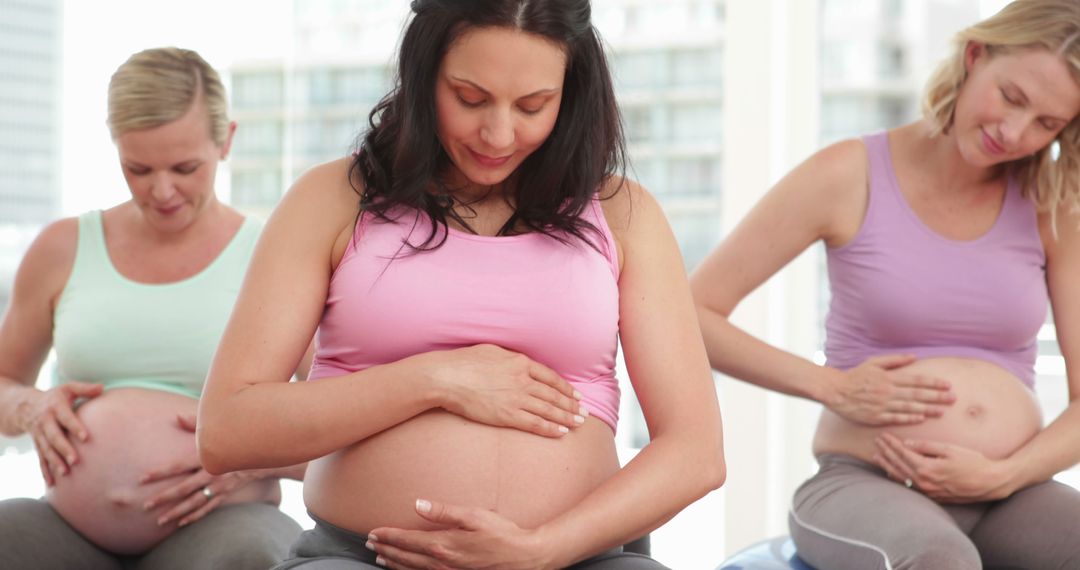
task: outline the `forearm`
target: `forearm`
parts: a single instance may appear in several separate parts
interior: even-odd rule
[[[22,419],[25,407],[29,404],[29,398],[40,391],[33,387],[25,385],[9,378],[0,377],[0,433],[6,436],[17,436],[26,432]]]
[[[1062,414],[1049,425],[1004,461],[1008,468],[1009,486],[1012,491],[1019,490],[1031,485],[1048,480],[1058,473],[1080,463],[1080,400],[1073,400]]]
[[[754,337],[731,323],[726,317],[699,305],[698,316],[710,364],[714,370],[767,389],[827,404],[831,378],[837,374],[838,370],[816,365],[808,360],[777,348]]]
[[[221,472],[245,469],[281,468],[304,463],[348,446],[439,405],[438,395],[430,382],[407,361],[377,366],[341,377],[291,383],[283,382],[255,384],[223,397],[216,403],[204,397],[200,412],[198,439],[201,459],[209,472]]]
[[[726,475],[723,459],[721,428],[717,425],[687,431],[684,436],[659,436],[639,452],[637,456],[614,476],[597,488],[575,507],[537,529],[542,541],[556,555],[553,566],[564,567],[587,557],[638,538],[665,523],[688,505],[722,485]]]

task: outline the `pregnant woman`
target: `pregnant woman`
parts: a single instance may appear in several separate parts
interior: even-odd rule
[[[299,540],[285,568],[562,568],[658,568],[658,563],[618,547],[664,523],[685,506],[721,484],[724,476],[720,414],[677,245],[656,201],[640,187],[618,176],[623,141],[610,77],[587,0],[417,0],[401,45],[396,88],[377,106],[356,157],[318,166],[297,181],[269,222],[212,368],[200,410],[199,452],[210,472],[279,466],[313,459],[305,481],[305,502],[318,525]],[[613,443],[620,397],[614,370],[618,338],[649,428],[652,442],[621,469]],[[317,350],[310,381],[289,384],[288,377],[317,327]]]
[[[704,263],[691,280],[710,359],[716,369],[773,390],[816,400],[825,406],[813,443],[821,471],[797,491],[790,515],[791,533],[802,559],[824,570],[993,568],[1080,569],[1080,493],[1050,479],[1080,460],[1080,294],[1080,217],[1075,210],[1080,194],[1080,7],[1076,0],[1020,0],[958,35],[958,49],[930,82],[923,121],[823,149],[780,182]],[[740,300],[817,240],[825,242],[832,299],[826,325],[826,366],[817,366],[753,338],[733,326],[727,318]],[[1071,406],[1045,429],[1033,391],[1037,333],[1045,320],[1049,296],[1067,369]]]
[[[16,499],[0,503],[0,568],[265,568],[281,560],[300,528],[278,509],[280,476],[302,477],[303,466],[214,477],[200,467],[195,448],[195,412],[210,361],[236,297],[261,225],[219,202],[213,193],[217,162],[227,156],[236,125],[228,120],[224,89],[215,71],[193,51],[171,48],[140,51],[120,67],[110,81],[108,122],[132,198],[115,207],[50,224],[34,242],[17,272],[10,305],[0,326],[0,426],[6,435],[31,434],[47,485],[46,499]],[[33,387],[49,347],[56,348],[58,380],[50,390]]]

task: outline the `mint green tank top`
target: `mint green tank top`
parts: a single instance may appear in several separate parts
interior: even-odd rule
[[[77,381],[101,383],[107,388],[133,387],[158,390],[199,398],[213,356],[232,310],[262,224],[249,216],[221,253],[200,273],[181,281],[163,284],[142,284],[127,279],[118,272],[108,256],[100,211],[91,211],[79,216],[77,250],[71,275],[61,294],[54,316],[53,340],[57,358],[56,379],[58,383]]]

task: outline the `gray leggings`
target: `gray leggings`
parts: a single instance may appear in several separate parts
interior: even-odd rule
[[[314,529],[305,531],[293,546],[289,554],[289,560],[273,568],[273,570],[291,570],[297,568],[304,570],[358,570],[383,568],[375,563],[376,554],[365,547],[366,536],[343,529],[320,519],[308,512],[316,524]],[[620,547],[571,566],[571,570],[666,570],[665,566],[644,555],[624,552]]]
[[[189,570],[194,569],[265,570],[283,559],[289,545],[301,532],[299,524],[272,505],[257,503],[238,504],[219,507],[197,522],[178,530],[145,554],[137,556],[119,556],[103,550],[87,540],[65,522],[47,502],[37,499],[22,498],[0,502],[0,569],[65,570],[79,568],[99,570]]]
[[[800,557],[815,567],[832,570],[894,570],[951,569],[960,570],[990,568],[1003,569],[1074,570],[1080,568],[1080,492],[1053,481],[1030,486],[1001,501],[943,506],[917,491],[891,481],[880,468],[846,455],[826,454],[819,457],[820,471],[797,490],[789,517],[790,530]]]

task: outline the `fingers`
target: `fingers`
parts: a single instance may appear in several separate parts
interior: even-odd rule
[[[77,398],[91,398],[100,395],[103,391],[105,385],[97,383],[75,382],[70,382],[63,385],[62,388],[65,392]]]
[[[892,479],[903,482],[905,480],[918,481],[914,468],[906,462],[899,452],[890,445],[882,438],[877,438],[876,443],[879,457],[884,460],[881,464]]]
[[[480,525],[481,518],[487,511],[466,507],[451,505],[435,501],[430,501],[423,499],[417,499],[415,507],[416,512],[424,519],[444,526],[470,530],[476,530]]]
[[[157,519],[157,525],[162,526],[186,515],[194,515],[200,508],[216,501],[218,505],[223,498],[223,494],[208,497],[203,490],[207,485],[203,484],[197,486],[182,495],[185,498],[180,502],[168,510]]]
[[[70,407],[61,407],[54,408],[54,413],[56,421],[63,427],[66,432],[75,436],[81,441],[86,442],[89,438],[89,433],[81,421]]]
[[[69,468],[77,462],[78,457],[74,448],[68,439],[67,435],[52,418],[44,423],[41,430],[45,438],[51,447],[66,463]]]
[[[920,454],[930,457],[943,457],[947,456],[950,450],[950,446],[944,443],[924,440],[906,440],[902,443],[908,448]]]
[[[207,503],[190,514],[181,519],[178,523],[178,527],[184,527],[204,517],[210,512],[222,504],[224,500],[224,496],[218,495],[210,499]]]
[[[51,488],[55,483],[51,470],[47,462],[39,452],[39,465],[42,475],[47,487]]]
[[[912,354],[894,354],[890,355],[883,355],[869,358],[865,361],[887,370],[901,367],[912,363],[916,361],[917,357]]]
[[[588,416],[587,411],[579,399],[566,396],[560,392],[549,386],[538,382],[533,382],[526,390],[529,394],[538,399],[551,404],[572,415]]]
[[[522,409],[511,413],[507,427],[511,427],[523,431],[546,437],[555,438],[561,437],[570,432],[568,427],[546,419],[529,411]]]
[[[375,535],[369,535],[368,548],[377,554],[376,563],[381,566],[395,570],[449,570],[453,568],[431,556],[425,554],[414,552],[388,544],[369,540]]]
[[[901,425],[916,424],[925,420],[927,418],[923,414],[911,413],[904,413],[886,412],[879,416],[880,422],[876,425]]]
[[[549,421],[566,427],[571,429],[584,423],[585,416],[578,414],[568,412],[542,400],[536,399],[531,399],[526,401],[522,408],[526,411]]]
[[[145,502],[143,505],[144,510],[150,510],[162,504],[180,500],[197,493],[201,493],[203,488],[207,486],[212,480],[212,476],[208,473],[200,469],[198,472],[176,484],[156,494]]]
[[[203,469],[197,458],[177,461],[162,467],[150,470],[143,474],[139,479],[140,484],[150,483],[182,475],[197,473]],[[208,473],[205,477],[209,477]]]
[[[51,473],[54,482],[58,477],[66,475],[68,471],[68,466],[53,449],[44,436],[39,435],[35,435],[33,439],[39,455],[39,459],[46,465]]]
[[[547,385],[561,393],[564,397],[580,400],[582,395],[576,390],[564,379],[551,369],[541,364],[534,361],[530,361],[529,373],[531,377]]]

